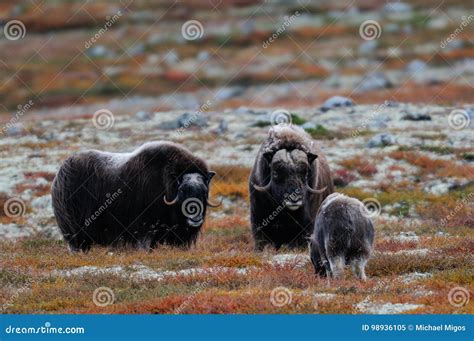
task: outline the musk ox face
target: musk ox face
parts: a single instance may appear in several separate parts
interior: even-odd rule
[[[181,176],[177,181],[176,197],[169,202],[165,194],[164,200],[165,204],[174,207],[177,211],[177,215],[182,224],[195,228],[201,227],[204,221],[207,205],[214,207],[219,205],[212,204],[208,201],[209,191],[209,185],[212,178],[215,174],[215,172],[210,172],[205,176],[199,173],[188,173]]]
[[[304,206],[304,199],[308,192],[320,194],[321,190],[315,190],[310,187],[309,182],[312,175],[310,169],[310,165],[318,156],[311,153],[306,153],[298,149],[289,150],[285,149],[281,149],[274,154],[268,153],[263,155],[269,164],[271,170],[270,179],[267,185],[263,187],[254,185],[254,188],[259,191],[266,191],[271,194],[274,200],[289,210],[296,211]]]

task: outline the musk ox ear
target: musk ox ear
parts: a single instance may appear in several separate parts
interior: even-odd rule
[[[309,164],[312,164],[315,159],[317,159],[318,155],[311,152],[308,152],[307,155]]]
[[[217,173],[213,171],[209,171],[207,177],[207,184],[209,184],[212,179],[216,174]]]

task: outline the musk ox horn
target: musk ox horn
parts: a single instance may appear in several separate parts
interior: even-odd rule
[[[271,186],[271,179],[270,181],[267,185],[263,186],[259,186],[255,184],[253,184],[254,189],[261,192],[264,192],[269,190]]]
[[[171,205],[175,204],[178,200],[178,194],[172,201],[168,201],[166,197],[166,195],[164,195],[163,200],[166,205]]]
[[[212,203],[211,201],[207,200],[207,205],[210,207],[214,208],[218,207],[222,205],[223,200],[222,199],[217,203]]]
[[[320,189],[314,189],[309,186],[308,184],[307,186],[307,190],[312,193],[315,194],[320,194],[324,192],[327,188],[327,186],[324,187]]]

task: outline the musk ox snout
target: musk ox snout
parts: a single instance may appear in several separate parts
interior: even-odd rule
[[[373,249],[374,235],[374,228],[372,223],[367,214],[363,203],[358,200],[339,193],[333,193],[324,200],[316,217],[314,232],[310,239],[310,255],[316,274],[323,275],[329,275],[333,277],[338,278],[342,276],[346,264],[351,265],[353,273],[362,280],[366,280],[365,267]]]

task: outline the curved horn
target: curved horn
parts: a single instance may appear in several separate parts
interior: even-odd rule
[[[315,189],[311,188],[311,187],[307,181],[306,186],[308,191],[314,194],[320,194],[324,192],[327,188],[327,186],[324,187],[320,189]],[[319,159],[316,164],[316,174],[320,173],[319,172]],[[313,162],[315,158],[316,159],[317,159],[317,155],[315,154],[310,154],[314,156]],[[316,182],[318,182],[317,180],[316,178]]]
[[[315,194],[319,194],[324,192],[327,188],[327,186],[324,187],[320,189],[315,189],[311,188],[307,183],[307,190],[312,193]]]
[[[268,184],[262,187],[263,186],[259,186],[255,184],[253,184],[254,189],[261,192],[264,192],[269,190],[271,186],[272,181],[270,180]]]
[[[207,201],[207,205],[213,208],[214,208],[218,207],[222,205],[223,200],[221,199],[219,203],[216,204],[211,202],[208,199]]]
[[[168,201],[166,197],[166,195],[164,195],[163,200],[166,205],[171,205],[175,204],[178,200],[178,196],[174,197],[176,198],[171,201]]]

